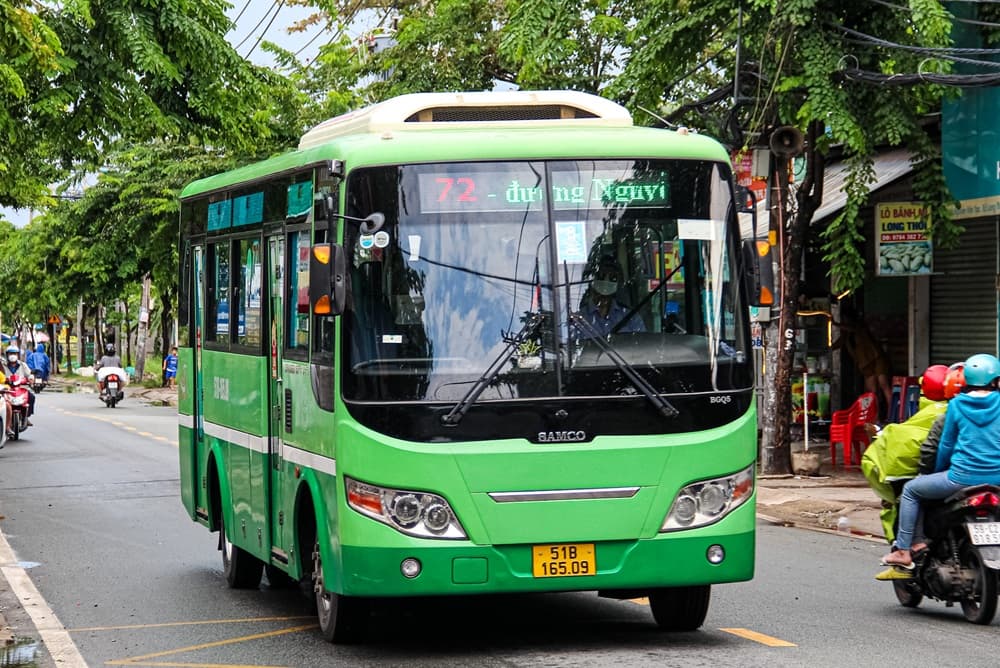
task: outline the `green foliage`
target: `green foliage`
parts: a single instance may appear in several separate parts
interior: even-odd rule
[[[0,1],[0,113],[0,204],[22,207],[52,203],[47,189],[71,168],[100,166],[104,152],[118,140],[142,142],[157,139],[191,139],[248,154],[288,146],[299,134],[301,118],[289,112],[288,100],[295,91],[285,78],[244,61],[223,38],[230,26],[224,0],[116,0],[42,4]]]

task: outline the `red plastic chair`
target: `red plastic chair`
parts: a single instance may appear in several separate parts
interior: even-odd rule
[[[831,465],[835,467],[837,459],[836,455],[837,445],[840,444],[842,449],[842,466],[847,467],[860,465],[861,456],[870,443],[869,433],[865,425],[876,421],[878,408],[875,393],[865,393],[858,397],[849,408],[835,411],[832,416],[830,431]]]

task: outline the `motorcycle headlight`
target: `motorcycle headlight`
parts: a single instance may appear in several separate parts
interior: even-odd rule
[[[661,527],[660,532],[684,530],[703,526],[714,523],[741,505],[752,496],[754,488],[754,466],[752,465],[742,471],[728,476],[695,482],[686,486],[679,491]]]
[[[447,501],[434,493],[387,488],[365,483],[345,477],[345,484],[348,505],[359,513],[388,525],[404,534],[424,538],[447,539],[463,539],[467,536]]]

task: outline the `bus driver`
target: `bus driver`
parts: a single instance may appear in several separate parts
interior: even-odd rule
[[[638,314],[633,315],[625,324],[619,324],[628,314],[630,309],[621,303],[616,296],[624,274],[617,261],[612,256],[602,256],[600,260],[584,299],[583,314],[586,319],[601,336],[606,337],[613,332],[619,333],[640,332],[645,331],[645,326]]]

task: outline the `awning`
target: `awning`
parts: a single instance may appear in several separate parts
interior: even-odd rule
[[[812,224],[816,224],[839,213],[845,206],[848,197],[844,189],[849,168],[845,161],[827,165],[824,177],[824,194],[822,203],[814,215]],[[874,193],[884,187],[910,174],[914,170],[910,161],[911,153],[906,149],[893,149],[875,157],[874,162],[875,180],[870,186],[870,193]],[[769,224],[769,220],[766,201],[757,203],[757,233],[759,237],[766,236]],[[745,239],[751,238],[752,234],[751,218],[750,214],[740,214],[741,235]]]

